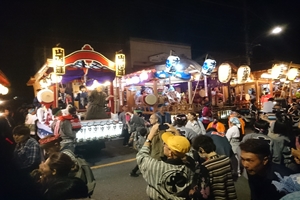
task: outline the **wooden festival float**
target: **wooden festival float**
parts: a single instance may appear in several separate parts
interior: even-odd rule
[[[53,59],[47,59],[46,63],[39,70],[27,83],[28,86],[32,86],[37,96],[36,89],[49,89],[53,91],[54,97],[52,108],[57,107],[57,102],[58,86],[61,84],[65,84],[67,93],[72,94],[76,94],[80,91],[78,86],[85,85],[88,89],[88,93],[100,84],[105,87],[105,92],[109,95],[114,95],[113,81],[114,81],[116,74],[116,65],[115,63],[94,50],[90,45],[86,44],[82,48],[82,49],[71,53],[66,56],[62,55],[65,61],[63,66],[60,69],[55,62],[55,54]],[[114,114],[115,110],[115,98],[109,100],[106,110],[107,114],[112,118],[106,119],[81,120],[82,127],[80,131],[78,131],[76,136],[78,144],[84,144],[91,141],[95,141],[117,137],[121,135],[123,123],[118,121],[117,114]],[[79,116],[84,116],[86,111],[85,109],[81,109],[79,112]],[[73,105],[78,106],[77,102],[73,101]],[[74,95],[72,95],[72,99],[74,100]],[[41,129],[40,131],[45,131]]]

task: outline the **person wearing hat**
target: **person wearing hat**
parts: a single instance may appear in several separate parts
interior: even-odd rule
[[[190,169],[194,167],[194,162],[192,158],[186,155],[190,150],[190,143],[186,137],[178,135],[175,135],[171,132],[165,132],[160,136],[164,144],[163,149],[164,155],[164,159],[160,161],[151,157],[150,153],[152,146],[152,140],[158,133],[159,124],[157,123],[152,127],[144,145],[136,155],[138,166],[144,178],[148,185],[146,191],[147,195],[152,199],[186,199],[186,195],[184,190],[191,184],[194,172]]]

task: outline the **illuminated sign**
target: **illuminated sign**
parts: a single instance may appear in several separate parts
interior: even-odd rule
[[[54,66],[54,70],[55,74],[60,76],[65,74],[65,66],[64,68],[65,62],[65,52],[63,48],[59,47],[56,47],[52,48],[52,53]]]
[[[116,54],[115,60],[116,66],[116,75],[117,77],[121,77],[125,75],[125,54]]]

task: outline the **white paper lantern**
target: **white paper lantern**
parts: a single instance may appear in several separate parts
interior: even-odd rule
[[[246,65],[243,65],[239,67],[237,74],[238,83],[243,83],[247,82],[250,78],[250,75],[251,71],[250,67]]]
[[[231,78],[231,66],[227,63],[223,63],[219,66],[218,71],[218,78],[221,83],[227,83]]]
[[[298,74],[298,69],[294,68],[291,68],[288,72],[287,76],[289,80],[293,81],[296,77]]]

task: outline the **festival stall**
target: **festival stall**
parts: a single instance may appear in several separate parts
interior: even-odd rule
[[[53,108],[58,106],[58,99],[67,104],[72,102],[77,108],[81,100],[80,98],[78,102],[74,102],[74,98],[80,91],[80,86],[85,86],[88,90],[86,97],[96,87],[100,85],[105,88],[104,92],[109,96],[114,95],[113,81],[114,81],[116,74],[116,67],[115,63],[94,50],[90,45],[86,44],[81,49],[66,56],[64,56],[64,50],[61,48],[54,48],[53,59],[47,59],[47,61],[44,65],[27,83],[28,86],[33,86],[34,90],[43,89],[38,92],[42,102],[43,91],[47,90],[49,92],[43,96],[49,96],[53,95],[48,102],[51,102]],[[114,114],[115,110],[115,98],[110,98],[108,105],[107,103],[106,111],[109,116],[109,119],[101,119],[85,120],[81,121],[82,126],[81,130],[77,132],[77,141],[80,143],[107,138],[111,138],[122,135],[121,134],[123,123],[118,121],[117,114]],[[46,125],[40,122],[39,134],[41,138],[49,134],[52,134],[51,129],[43,127]],[[64,86],[67,95],[61,96],[59,90],[60,86]],[[84,107],[83,109],[79,109],[79,115],[84,118],[86,110]],[[57,57],[64,60],[63,64],[57,64],[56,59]],[[54,94],[49,94],[50,89]]]

